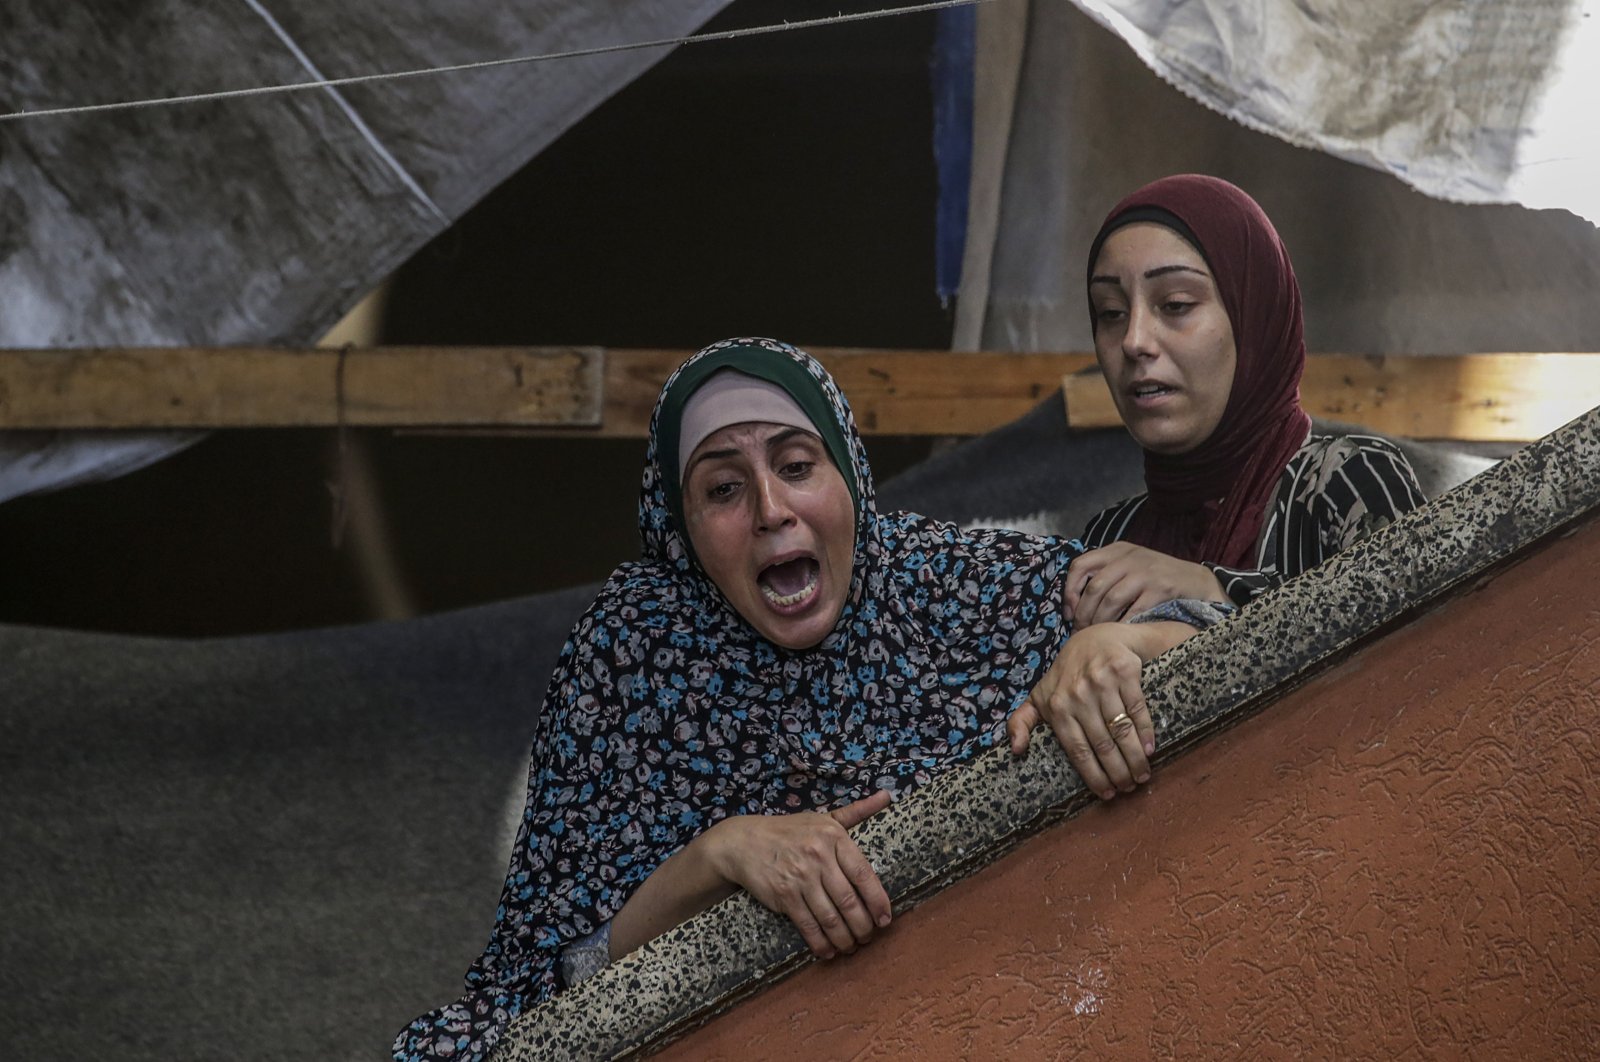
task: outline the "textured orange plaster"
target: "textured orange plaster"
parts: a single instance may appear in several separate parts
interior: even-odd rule
[[[1149,786],[1052,829],[907,915],[857,956],[811,966],[667,1048],[663,1057],[689,1059],[885,1059],[1233,1057],[1498,1058],[1593,1057],[1600,1035],[1600,785],[1596,775],[1600,688],[1600,521],[1584,528],[1378,643],[1247,721],[1161,769]]]

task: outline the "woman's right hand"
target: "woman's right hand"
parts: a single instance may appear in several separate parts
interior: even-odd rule
[[[1081,554],[1071,562],[1064,597],[1066,609],[1078,631],[1093,625],[1119,621],[1169,600],[1191,597],[1223,604],[1229,600],[1215,574],[1203,566],[1121,540]]]
[[[876,872],[846,831],[889,805],[889,793],[883,790],[826,814],[810,812],[778,815],[741,815],[722,820],[702,835],[708,861],[723,878],[746,889],[761,904],[791,920],[815,956],[828,959],[841,952],[848,954],[871,940],[876,930],[890,924],[891,904]]]
[[[1032,731],[1041,721],[1047,723],[1085,784],[1103,800],[1111,800],[1118,790],[1129,792],[1150,778],[1149,757],[1155,750],[1154,726],[1141,688],[1142,664],[1196,633],[1196,628],[1180,621],[1157,621],[1137,624],[1123,623],[1100,624],[1072,633],[1041,681],[1006,721],[1012,755],[1026,755]]]

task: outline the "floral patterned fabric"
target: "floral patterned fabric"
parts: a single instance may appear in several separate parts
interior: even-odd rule
[[[527,800],[490,943],[467,975],[465,996],[410,1023],[393,1044],[396,1059],[481,1058],[497,1043],[508,1021],[559,987],[556,959],[563,946],[607,922],[665,858],[725,816],[830,810],[884,788],[900,795],[1004,739],[1004,721],[1054,659],[1069,630],[1061,609],[1063,579],[1078,543],[999,530],[972,533],[911,513],[878,514],[866,454],[845,399],[823,368],[800,350],[771,340],[729,340],[699,352],[669,380],[653,417],[641,497],[642,560],[618,567],[565,644],[543,707],[532,750]],[[804,384],[783,383],[804,407],[827,409],[836,422],[823,433],[844,440],[858,515],[852,584],[837,626],[809,650],[787,651],[762,638],[732,609],[694,561],[670,508],[659,457],[662,406],[686,370],[703,380],[710,358],[756,374],[783,358],[786,379],[799,364]]]

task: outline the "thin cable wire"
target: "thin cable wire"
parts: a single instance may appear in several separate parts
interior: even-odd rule
[[[822,17],[807,20],[713,32],[683,37],[601,46],[558,52],[398,71],[195,94],[33,110],[21,110],[0,114],[0,122],[32,118],[56,117],[127,110],[337,87],[556,60],[588,57],[618,52],[724,40],[862,21],[890,16],[926,12],[948,8],[981,4],[992,0],[937,0],[917,5]]]

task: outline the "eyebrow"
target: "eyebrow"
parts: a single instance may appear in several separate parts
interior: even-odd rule
[[[1191,272],[1204,277],[1210,277],[1205,270],[1181,264],[1173,264],[1171,265],[1163,266],[1147,271],[1144,275],[1144,279],[1153,279],[1170,273],[1182,271]]]
[[[1175,272],[1191,272],[1204,277],[1211,276],[1206,271],[1182,264],[1173,264],[1159,267],[1146,271],[1143,275],[1144,279],[1153,279]],[[1097,275],[1092,277],[1089,282],[1091,286],[1097,284],[1108,284],[1121,285],[1121,277],[1109,275]]]
[[[766,445],[769,450],[782,445],[798,435],[810,436],[814,438],[821,438],[816,433],[797,427],[790,427],[786,430],[775,434],[766,440]]]
[[[726,448],[718,450],[703,451],[692,458],[686,467],[680,481],[686,485],[696,467],[706,460],[713,460],[737,456],[741,451],[735,448]]]
[[[740,455],[742,451],[737,448],[725,448],[716,450],[704,451],[693,457],[684,471],[682,482],[687,483],[694,469],[703,461],[734,457]],[[799,427],[790,427],[785,430],[774,434],[765,441],[766,448],[770,450],[785,443],[797,435],[817,437],[815,433]]]

